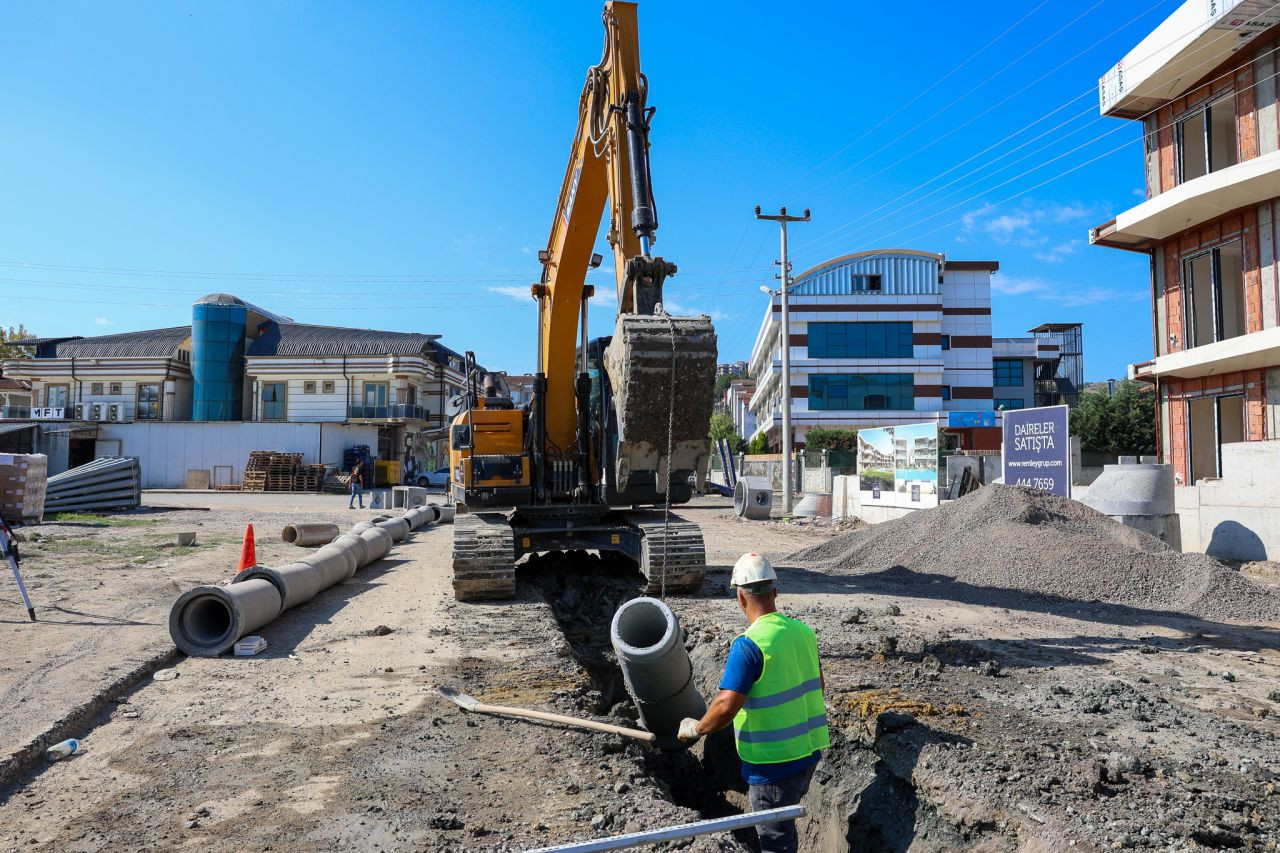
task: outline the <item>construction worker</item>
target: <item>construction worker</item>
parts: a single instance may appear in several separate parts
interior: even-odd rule
[[[730,584],[750,626],[732,642],[719,692],[700,721],[688,717],[680,723],[678,739],[689,744],[732,723],[743,776],[749,786],[749,803],[753,811],[798,804],[807,791],[822,750],[830,745],[823,695],[824,682],[818,657],[816,635],[805,623],[781,614],[776,607],[776,572],[768,560],[757,553],[742,555],[733,568]],[[797,849],[797,835],[794,820],[758,826],[761,853],[794,853]]]

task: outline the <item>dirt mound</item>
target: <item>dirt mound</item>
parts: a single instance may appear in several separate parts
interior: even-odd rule
[[[942,506],[854,532],[787,555],[782,564],[860,575],[900,567],[914,572],[948,576],[961,583],[981,587],[1016,590],[1082,601],[1098,601],[1168,612],[1180,612],[1206,619],[1260,622],[1280,622],[1280,593],[1254,584],[1208,555],[1176,553],[1157,538],[1124,526],[1078,502],[1012,486],[991,485]]]

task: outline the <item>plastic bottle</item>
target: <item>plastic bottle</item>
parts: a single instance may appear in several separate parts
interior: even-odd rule
[[[75,739],[67,739],[46,749],[46,756],[49,761],[56,761],[69,756],[75,753],[80,749],[81,743]]]

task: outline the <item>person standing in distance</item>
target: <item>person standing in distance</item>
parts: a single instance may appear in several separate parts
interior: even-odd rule
[[[830,746],[823,694],[824,684],[814,631],[802,621],[785,616],[776,609],[777,574],[767,559],[756,553],[743,554],[734,567],[730,584],[750,625],[731,645],[719,692],[701,719],[685,718],[679,728],[679,740],[687,744],[732,725],[753,812],[797,804],[807,792],[822,750]],[[758,826],[761,853],[795,853],[799,844],[794,820]]]
[[[350,493],[349,508],[355,508],[354,504],[359,498],[359,508],[363,508],[362,464],[362,460],[357,459],[350,472],[351,481],[350,486]]]

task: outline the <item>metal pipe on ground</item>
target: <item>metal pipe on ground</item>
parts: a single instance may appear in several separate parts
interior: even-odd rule
[[[677,825],[654,830],[648,830],[586,841],[532,849],[527,853],[599,853],[655,844],[659,842],[690,838],[718,832],[726,832],[747,827],[796,819],[806,815],[806,806],[794,805]]]
[[[693,683],[693,666],[685,649],[683,635],[677,618],[667,605],[658,599],[639,597],[626,602],[616,611],[611,624],[611,641],[623,673],[626,687],[637,706],[641,724],[660,738],[659,745],[668,748],[680,748],[675,738],[681,720],[687,717],[701,718],[706,710],[705,701]]]
[[[169,624],[171,637],[180,650],[191,656],[216,656],[230,649],[238,639],[273,620],[281,611],[282,599],[278,589],[270,580],[258,578],[224,586],[201,586],[183,593],[171,609]]]
[[[331,543],[339,534],[338,524],[328,523],[303,523],[295,522],[285,526],[282,531],[282,540],[287,543],[299,546],[306,546],[325,545]]]

